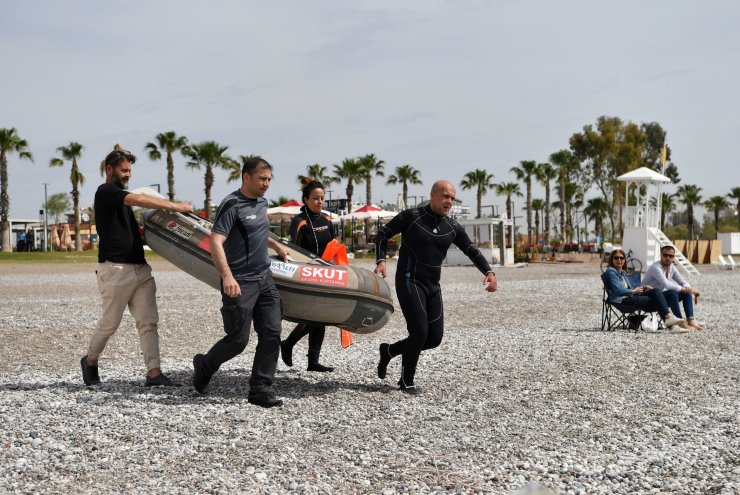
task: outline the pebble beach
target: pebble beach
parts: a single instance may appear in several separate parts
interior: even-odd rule
[[[490,295],[481,287],[482,277],[473,267],[444,267],[442,282],[445,310],[445,336],[440,347],[422,353],[415,381],[424,393],[413,397],[396,390],[401,358],[392,360],[385,381],[377,378],[378,345],[405,337],[405,323],[398,304],[389,324],[372,335],[354,335],[354,345],[342,350],[335,328],[328,328],[321,361],[336,368],[331,374],[306,372],[306,338],[295,347],[292,369],[279,362],[273,389],[286,405],[268,411],[247,403],[248,381],[256,340],[254,333],[246,352],[223,366],[211,383],[209,396],[198,395],[191,386],[193,354],[205,351],[222,336],[219,293],[159,258],[151,261],[157,284],[163,371],[182,386],[167,388],[144,388],[144,365],[134,324],[128,312],[100,361],[101,386],[84,387],[78,366],[100,311],[93,264],[43,265],[1,264],[0,273],[0,493],[57,494],[117,493],[136,494],[246,493],[265,494],[504,494],[527,493],[584,494],[740,494],[740,273],[699,266],[704,274],[689,281],[703,292],[696,311],[706,330],[682,335],[601,331],[601,282],[596,264],[562,263],[498,269],[499,291]],[[294,325],[283,321],[283,339]],[[389,283],[392,287],[395,264],[389,264]],[[358,260],[358,264],[372,270],[372,263]]]

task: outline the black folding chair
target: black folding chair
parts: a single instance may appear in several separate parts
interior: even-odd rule
[[[608,295],[604,284],[602,298],[602,308],[601,331],[614,331],[619,328],[630,330],[637,332],[640,328],[640,323],[649,313],[641,309],[634,304],[628,303],[615,303],[608,301]],[[631,287],[637,287],[640,283],[640,272],[628,275]],[[604,274],[602,274],[602,283],[604,280]]]

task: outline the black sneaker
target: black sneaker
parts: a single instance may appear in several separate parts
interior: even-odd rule
[[[281,356],[282,360],[287,366],[291,367],[293,366],[292,357],[292,346],[287,345],[286,341],[284,340],[280,342]]]
[[[176,386],[176,384],[170,380],[167,376],[160,372],[161,373],[154,377],[147,376],[145,382],[145,387],[160,386]]]
[[[98,372],[98,365],[91,365],[87,364],[87,354],[81,358],[80,362],[82,373],[83,380],[86,386],[90,386],[99,384],[100,380]]]
[[[409,385],[399,384],[399,390],[410,395],[417,396],[415,395],[419,395],[422,393],[421,389],[417,387],[414,385]]]
[[[206,357],[202,354],[196,354],[193,359],[194,374],[193,375],[193,386],[197,392],[204,395],[208,393],[208,386],[211,377],[203,370],[203,359]]]
[[[266,408],[270,408],[283,405],[283,401],[276,398],[272,392],[265,391],[263,392],[253,393],[255,394],[250,393],[248,397],[248,402],[255,405]]]
[[[389,343],[381,343],[379,347],[379,351],[380,357],[377,371],[379,379],[385,379],[387,372],[387,367],[392,358],[390,354],[389,347]]]

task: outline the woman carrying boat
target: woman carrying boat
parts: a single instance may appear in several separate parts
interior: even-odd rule
[[[322,212],[325,202],[325,188],[323,184],[305,176],[301,181],[302,187],[302,197],[304,205],[301,209],[301,213],[292,220],[289,230],[290,241],[320,257],[328,244],[335,237],[334,228],[329,217]],[[299,323],[286,339],[281,342],[281,354],[283,362],[288,366],[292,366],[292,351],[295,344],[302,338],[309,335],[307,371],[330,372],[335,368],[319,364],[319,357],[325,333],[325,326],[316,324]]]

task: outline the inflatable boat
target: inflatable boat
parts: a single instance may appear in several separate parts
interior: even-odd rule
[[[394,309],[390,289],[385,280],[369,270],[347,266],[331,265],[315,255],[270,233],[274,239],[286,245],[291,251],[290,260],[285,262],[278,258],[275,252],[269,250],[272,274],[283,301],[284,319],[295,322],[309,322],[337,326],[361,334],[371,333],[383,327],[388,321]],[[211,223],[194,215],[189,215],[163,210],[149,210],[144,215],[144,230],[146,243],[152,250],[184,271],[220,291],[220,275],[213,264],[210,254]]]

